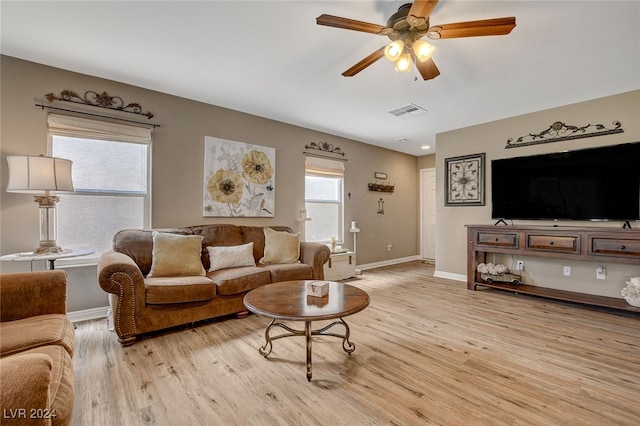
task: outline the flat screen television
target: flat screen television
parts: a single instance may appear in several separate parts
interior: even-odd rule
[[[608,220],[625,221],[640,220],[640,142],[618,145],[538,155],[493,160],[491,164],[492,182],[492,219],[560,220]]]

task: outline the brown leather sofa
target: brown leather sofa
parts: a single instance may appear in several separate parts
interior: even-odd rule
[[[70,423],[74,401],[74,380],[72,359],[75,341],[74,325],[66,318],[67,275],[64,271],[56,270],[0,275],[0,370],[2,425],[66,425]]]
[[[146,230],[122,230],[114,236],[112,249],[101,254],[98,266],[98,281],[103,290],[109,293],[114,327],[122,346],[132,345],[140,334],[211,318],[234,314],[241,318],[248,314],[243,304],[244,295],[251,289],[274,282],[305,279],[324,279],[323,265],[329,260],[330,250],[323,243],[299,242],[299,258],[294,263],[276,264],[260,264],[265,252],[265,231],[263,227],[222,224],[211,224],[172,229]],[[154,231],[179,235],[193,235],[202,236],[201,262],[206,274],[202,276],[181,276],[154,278],[148,274],[152,270],[154,247]],[[221,247],[238,246],[253,242],[253,265],[209,271],[211,264],[207,247]],[[271,226],[271,230],[293,234],[289,227]]]

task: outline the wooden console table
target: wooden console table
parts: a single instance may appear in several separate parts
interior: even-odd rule
[[[640,313],[640,308],[629,305],[624,299],[608,297],[522,284],[516,285],[508,283],[483,281],[476,268],[479,263],[486,263],[486,253],[495,253],[572,260],[640,265],[640,230],[634,229],[599,228],[583,227],[523,226],[467,225],[467,288],[474,291],[478,285],[566,301]]]

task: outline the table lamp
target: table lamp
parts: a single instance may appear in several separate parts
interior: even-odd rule
[[[56,204],[59,200],[59,196],[50,194],[53,192],[74,192],[71,173],[72,161],[66,159],[43,156],[25,156],[11,155],[7,157],[9,177],[6,192],[34,194],[35,202],[39,203],[39,228],[40,242],[39,247],[34,250],[33,255],[39,255],[56,254],[64,251],[56,243],[57,224],[56,219]]]

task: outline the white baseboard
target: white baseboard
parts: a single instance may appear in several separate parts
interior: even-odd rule
[[[108,314],[109,306],[105,306],[103,307],[93,308],[84,310],[69,312],[67,314],[67,318],[72,322],[78,322],[92,320],[94,319],[107,318]]]
[[[441,271],[434,271],[434,277],[443,278],[457,281],[461,281],[465,282],[467,281],[467,277],[466,275],[447,272]]]
[[[383,261],[366,264],[362,264],[356,265],[356,272],[364,270],[377,268],[392,265],[403,263],[411,261],[420,260],[421,258],[417,255],[406,257],[401,258],[391,259]]]

